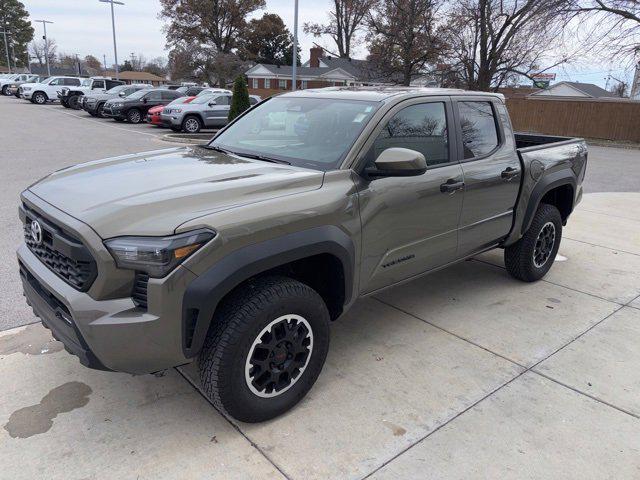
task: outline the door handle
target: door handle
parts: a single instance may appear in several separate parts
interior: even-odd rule
[[[505,180],[509,181],[519,175],[519,170],[512,167],[507,168],[501,172],[501,178]]]
[[[440,191],[443,193],[452,193],[465,187],[465,183],[452,178],[452,179],[447,180],[447,182],[440,185]]]

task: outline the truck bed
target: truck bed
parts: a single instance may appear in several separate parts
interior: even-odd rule
[[[554,143],[570,142],[578,140],[577,138],[537,134],[529,133],[516,133],[514,135],[516,143],[516,148],[520,150],[532,147],[537,147]]]

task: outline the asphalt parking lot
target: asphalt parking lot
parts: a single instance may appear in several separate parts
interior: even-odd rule
[[[584,199],[566,228],[558,260],[545,280],[532,284],[519,283],[507,276],[498,250],[361,302],[332,328],[332,343],[327,363],[315,387],[296,409],[275,420],[257,425],[241,424],[219,415],[200,393],[193,367],[169,370],[163,376],[135,376],[86,370],[37,324],[21,293],[14,254],[22,235],[17,210],[19,192],[46,173],[82,161],[173,146],[158,137],[164,132],[146,125],[131,125],[92,119],[83,112],[70,112],[57,105],[40,106],[0,96],[0,166],[3,180],[0,192],[0,246],[10,259],[0,266],[0,395],[0,456],[1,478],[103,479],[218,478],[365,478],[640,479],[640,168],[640,150],[591,147]]]

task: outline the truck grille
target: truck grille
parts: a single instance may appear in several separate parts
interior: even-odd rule
[[[141,272],[136,272],[133,291],[132,298],[135,304],[140,308],[147,309],[147,290],[149,277],[148,274]]]
[[[68,234],[60,227],[53,222],[40,216],[24,205],[25,210],[24,237],[27,247],[53,272],[74,288],[81,291],[87,291],[97,276],[97,268],[96,263],[89,251],[80,240]],[[40,226],[41,232],[41,238],[37,239],[33,234],[32,227],[33,222],[37,222]]]

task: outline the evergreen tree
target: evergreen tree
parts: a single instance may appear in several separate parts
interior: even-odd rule
[[[231,121],[241,114],[250,107],[249,94],[247,84],[243,75],[239,75],[234,82],[233,92],[230,109],[228,117],[228,120]]]

